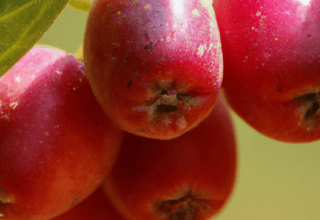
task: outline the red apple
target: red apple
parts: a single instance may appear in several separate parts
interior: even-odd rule
[[[211,114],[198,126],[184,135],[172,140],[158,140],[141,137],[126,133],[124,139],[119,156],[112,170],[107,176],[104,186],[109,197],[121,213],[131,220],[178,220],[206,220],[216,215],[226,203],[233,189],[236,175],[237,155],[235,136],[231,119],[224,100],[220,97]]]
[[[116,128],[105,115],[92,93],[89,83],[84,73],[84,65],[73,56],[57,49],[38,47],[34,47],[8,72],[0,80],[0,220],[20,220],[47,219],[63,212],[88,196],[102,183],[103,179],[113,164],[118,153],[123,132]]]
[[[116,210],[108,199],[103,191],[102,187],[100,187],[91,195],[86,199],[65,213],[62,214],[57,217],[52,219],[53,220],[125,220]]]
[[[96,0],[93,4],[87,21],[84,44],[84,61],[87,75],[95,96],[106,113],[115,124],[127,132],[146,137],[160,139],[169,139],[177,137],[199,124],[211,112],[222,82],[222,56],[219,32],[211,2],[203,1],[159,0],[155,1],[147,0]]]
[[[320,1],[312,0],[214,0],[213,4],[221,33],[224,61],[224,79],[223,86],[227,100],[233,109],[249,124],[258,131],[267,136],[280,141],[289,142],[310,142],[320,139],[320,31]]]

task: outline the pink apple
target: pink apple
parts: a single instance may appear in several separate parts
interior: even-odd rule
[[[320,42],[320,1],[314,0],[214,0],[213,5],[216,13],[221,35],[225,69],[223,87],[228,101],[232,108],[249,124],[258,131],[267,136],[277,140],[288,142],[308,142],[320,139]]]
[[[93,95],[88,81],[84,73],[84,65],[73,56],[58,49],[40,47],[36,46],[31,50],[8,72],[0,80],[0,220],[46,220],[67,210],[75,204],[88,196],[100,185],[116,159],[122,139],[122,132],[114,126],[104,113]]]
[[[158,140],[141,137],[126,133],[117,161],[106,179],[104,186],[107,193],[111,200],[122,214],[131,220],[208,220],[219,213],[227,202],[232,192],[236,177],[237,155],[236,140],[233,125],[223,96],[219,96],[217,103],[209,116],[197,127],[175,139],[169,140]]]
[[[169,139],[177,137],[199,124],[211,111],[215,103],[222,79],[222,58],[219,32],[211,2],[205,1],[159,0],[97,0],[93,3],[87,22],[84,44],[84,61],[87,74],[95,96],[106,113],[115,124],[124,130],[134,134],[146,137],[160,139]]]

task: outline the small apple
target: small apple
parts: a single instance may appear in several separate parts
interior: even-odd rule
[[[46,220],[67,210],[75,204],[90,195],[102,182],[106,174],[114,163],[119,150],[123,132],[114,126],[104,113],[93,95],[88,81],[84,73],[84,65],[73,56],[61,50],[36,46],[32,49],[8,72],[0,80],[0,220]]]
[[[119,127],[128,132],[141,136],[159,139],[169,139],[177,137],[196,126],[209,114],[213,107],[222,81],[222,56],[219,32],[212,6],[210,1],[152,0],[98,0],[94,1],[87,20],[84,43],[84,60],[86,73],[96,98],[110,119]]]
[[[233,189],[236,177],[237,157],[236,141],[232,122],[224,99],[219,95],[217,103],[209,116],[194,129],[175,139],[167,140],[158,140],[141,137],[126,133],[117,161],[111,171],[107,176],[104,186],[107,194],[119,211],[129,219],[134,220],[179,220],[207,220],[218,214],[227,202]]]
[[[287,142],[310,142],[320,139],[320,4],[320,0],[214,0],[213,4],[220,30],[224,61],[224,76],[223,87],[228,103],[245,121],[262,134],[277,140]]]

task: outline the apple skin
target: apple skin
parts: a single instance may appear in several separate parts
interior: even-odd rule
[[[0,80],[0,220],[33,220],[48,219],[65,211],[78,202],[90,195],[102,182],[106,174],[114,163],[122,141],[123,132],[114,126],[104,113],[93,95],[88,81],[84,73],[84,65],[73,56],[60,50],[38,46],[32,49],[8,72]]]
[[[132,220],[148,220],[181,219],[206,220],[216,215],[226,203],[233,189],[236,177],[237,157],[236,141],[232,122],[225,102],[222,96],[219,96],[217,103],[209,116],[197,127],[176,139],[166,140],[157,140],[136,136],[125,132],[123,143],[117,161],[105,180],[104,187],[107,194],[112,202],[125,217]]]
[[[64,213],[50,220],[127,220],[119,214],[106,196],[101,186],[96,191],[83,201],[71,209]]]
[[[273,139],[285,142],[295,143],[316,141],[320,139],[320,43],[320,1],[314,0],[304,1],[300,0],[214,0],[213,4],[220,30],[224,62],[224,80],[222,86],[229,104],[237,114],[257,131]]]
[[[211,111],[215,103],[218,92],[221,86],[223,74],[222,55],[219,31],[212,6],[212,1],[144,0],[98,0],[94,1],[87,20],[84,43],[84,61],[87,75],[95,96],[107,115],[119,127],[127,132],[141,136],[158,139],[170,139],[175,138],[198,125]]]

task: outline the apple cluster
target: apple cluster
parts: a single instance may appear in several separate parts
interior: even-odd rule
[[[37,45],[26,54],[15,66],[0,79],[0,117],[0,220],[53,219],[63,219],[65,215],[80,215],[78,208],[67,211],[78,203],[85,204],[92,200],[108,210],[103,211],[98,219],[109,219],[112,215],[116,219],[207,219],[219,212],[231,194],[234,185],[236,173],[236,142],[232,122],[224,98],[219,94],[213,110],[201,124],[184,135],[168,140],[160,140],[142,137],[127,133],[115,126],[100,106],[93,93],[85,73],[84,64],[72,55],[56,48]],[[97,192],[87,199],[99,186],[111,200]],[[82,219],[77,217],[66,217],[66,219]],[[108,203],[112,203],[116,208],[112,208]],[[99,209],[90,205],[91,209]]]
[[[280,5],[277,0],[103,0],[95,0],[91,6],[84,35],[83,59],[79,59],[61,49],[43,45],[36,45],[0,79],[0,220],[165,220],[208,220],[218,215],[228,202],[233,191],[237,175],[237,141],[232,119],[229,112],[229,106],[245,121],[259,132],[275,140],[292,143],[310,142],[320,139],[320,5],[318,0],[283,0]]]

